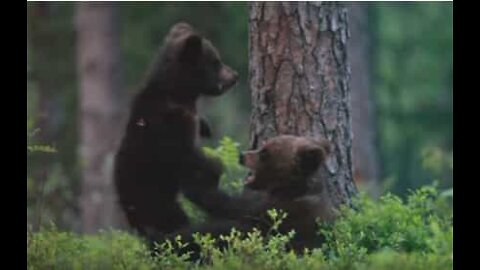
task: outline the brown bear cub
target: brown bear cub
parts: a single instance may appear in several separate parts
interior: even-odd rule
[[[158,234],[168,233],[188,224],[187,218],[177,202],[178,192],[184,192],[187,197],[208,211],[215,212],[214,202],[210,198],[223,198],[227,196],[216,189],[222,170],[220,163],[205,156],[197,144],[199,135],[209,136],[210,131],[207,124],[197,116],[196,101],[201,96],[219,96],[237,83],[237,73],[221,62],[219,54],[211,42],[199,35],[192,27],[185,23],[178,23],[171,28],[138,94],[134,99],[124,138],[115,158],[114,178],[119,201],[130,225],[150,241]],[[214,194],[207,198],[206,194]]]
[[[331,145],[327,140],[285,135],[273,138],[265,143],[259,150],[243,152],[240,158],[240,163],[250,169],[250,174],[246,179],[246,187],[252,190],[263,191],[267,196],[263,206],[257,209],[259,217],[267,209],[275,208],[286,212],[287,216],[279,230],[284,233],[295,229],[296,234],[291,244],[293,249],[299,251],[306,247],[311,248],[315,246],[317,230],[316,220],[331,221],[335,218],[335,211],[322,182],[322,194],[307,195],[310,178],[326,160],[331,152]],[[263,231],[270,229],[259,224],[254,224]],[[268,217],[264,214],[259,220],[266,221]]]
[[[317,232],[316,220],[331,221],[335,219],[335,212],[325,189],[319,194],[309,196],[307,192],[309,179],[326,160],[331,151],[331,147],[328,141],[321,139],[316,139],[287,135],[282,135],[266,141],[260,149],[242,153],[240,157],[240,163],[250,169],[251,173],[246,179],[244,194],[237,199],[243,206],[243,211],[235,209],[230,212],[229,218],[202,225],[196,228],[188,228],[173,233],[179,234],[190,244],[188,248],[180,252],[191,251],[194,257],[198,256],[198,246],[192,244],[190,234],[196,232],[209,233],[215,236],[222,234],[228,234],[233,227],[242,232],[250,231],[255,227],[261,231],[265,236],[271,228],[270,219],[267,215],[267,210],[274,208],[286,212],[287,216],[278,231],[285,234],[294,229],[296,233],[290,244],[292,249],[300,252],[305,248],[311,248],[317,246],[319,239]]]

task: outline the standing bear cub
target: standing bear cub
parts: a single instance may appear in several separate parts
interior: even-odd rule
[[[223,169],[218,161],[206,157],[197,144],[199,135],[208,136],[210,132],[207,124],[197,116],[196,101],[201,96],[219,96],[236,83],[237,73],[221,62],[219,54],[211,42],[199,35],[192,27],[185,23],[178,23],[171,28],[138,94],[133,102],[125,134],[115,158],[114,178],[120,205],[125,214],[130,225],[149,240],[153,240],[155,235],[168,233],[188,224],[187,218],[177,201],[178,192],[184,192],[187,197],[208,211],[216,211],[214,198],[227,198],[216,188]]]

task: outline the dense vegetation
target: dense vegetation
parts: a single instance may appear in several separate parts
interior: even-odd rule
[[[51,3],[48,13],[39,13],[33,9],[39,3],[28,3],[27,9],[27,269],[34,269],[336,269],[453,269],[453,189],[453,108],[452,104],[453,42],[453,3],[419,3],[370,3],[370,19],[372,75],[378,147],[384,196],[376,200],[360,194],[353,209],[343,209],[341,219],[333,225],[319,224],[319,231],[327,237],[323,246],[299,256],[285,251],[290,235],[272,234],[264,240],[253,231],[244,241],[234,232],[228,237],[231,248],[223,252],[215,249],[209,237],[200,237],[207,264],[201,265],[189,262],[173,253],[173,247],[181,243],[164,243],[161,254],[152,259],[142,240],[127,231],[107,230],[94,235],[82,235],[74,232],[80,230],[79,205],[81,162],[78,158],[78,83],[75,64],[74,5],[67,3]],[[204,149],[207,154],[219,157],[225,163],[226,171],[221,180],[221,188],[231,193],[240,193],[245,170],[237,163],[238,149],[247,149],[250,106],[248,86],[248,10],[245,3],[218,2],[214,3],[165,3],[119,4],[119,27],[122,38],[122,61],[124,91],[118,91],[127,101],[133,94],[161,39],[172,23],[183,19],[194,25],[214,42],[222,53],[224,61],[240,72],[241,81],[235,90],[213,101],[202,101],[201,110],[213,127],[214,137]],[[193,222],[202,222],[206,215],[183,198],[181,203]],[[433,180],[438,184],[426,187]]]
[[[105,231],[93,236],[78,235],[70,232],[61,232],[53,226],[47,227],[39,232],[27,231],[27,261],[28,269],[184,269],[188,267],[202,269],[390,269],[453,269],[453,233],[451,201],[452,193],[439,193],[435,187],[424,187],[411,193],[406,201],[390,193],[375,201],[366,196],[359,197],[355,203],[355,210],[344,208],[342,212],[342,218],[333,225],[319,225],[319,231],[324,233],[326,240],[321,248],[311,250],[300,256],[284,251],[289,239],[293,235],[278,235],[273,229],[271,235],[264,239],[255,231],[250,232],[245,239],[241,240],[239,232],[234,231],[225,237],[230,243],[230,248],[222,252],[215,248],[213,239],[207,236],[197,237],[202,246],[202,253],[207,264],[199,264],[187,261],[187,256],[179,257],[174,253],[174,247],[181,245],[181,240],[175,243],[163,243],[161,251],[155,259],[151,257],[144,243],[134,235],[119,231]],[[281,223],[281,215],[270,215]]]
[[[229,242],[229,249],[222,251],[214,246],[215,240],[207,235],[197,237],[197,241],[201,244],[203,260],[208,264],[200,264],[188,261],[188,256],[177,256],[174,249],[182,245],[181,239],[174,243],[169,242],[160,244],[160,250],[156,257],[152,258],[143,241],[132,234],[116,230],[102,231],[97,235],[80,235],[70,232],[62,232],[52,224],[34,232],[30,226],[27,230],[27,269],[184,269],[188,267],[202,269],[391,269],[453,269],[453,228],[452,189],[441,192],[434,186],[426,186],[410,193],[406,201],[393,194],[387,194],[376,201],[363,193],[355,199],[353,208],[342,208],[339,220],[333,224],[319,224],[318,231],[326,237],[322,247],[312,250],[307,250],[299,256],[285,250],[294,231],[287,235],[276,234],[276,229],[286,213],[277,212],[272,209],[269,213],[272,220],[272,233],[264,239],[255,230],[245,236],[234,230],[224,238]],[[238,144],[226,136],[217,148],[206,147],[204,151],[221,159],[227,170],[221,180],[221,188],[231,193],[237,193],[241,191],[242,186],[238,176],[244,172],[235,160],[238,155]],[[183,198],[183,207],[194,222],[203,222],[206,215]],[[50,151],[48,147],[43,148],[34,151]]]

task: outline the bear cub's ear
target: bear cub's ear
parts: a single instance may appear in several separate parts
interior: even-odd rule
[[[323,159],[323,153],[320,147],[313,147],[315,148],[310,148],[300,149],[297,155],[297,158],[298,164],[302,173],[309,174],[314,172],[318,167],[322,161]]]
[[[332,151],[332,147],[331,143],[327,140],[323,139],[316,139],[317,143],[321,149],[323,153],[324,158],[325,158],[329,155],[330,155]]]
[[[180,61],[186,63],[195,63],[200,57],[202,53],[202,37],[197,34],[191,34],[187,37],[186,37],[183,43],[183,47],[180,53]]]
[[[315,146],[310,146],[299,150],[298,154],[298,159],[301,171],[304,173],[308,174],[312,173],[325,161],[327,157],[331,152],[331,146],[329,142],[325,140],[320,140],[315,142]]]

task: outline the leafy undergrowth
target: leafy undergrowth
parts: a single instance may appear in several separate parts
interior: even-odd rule
[[[256,269],[384,269],[392,270],[427,269],[453,269],[453,215],[450,199],[453,193],[439,194],[435,188],[425,187],[412,193],[405,202],[393,195],[386,195],[376,202],[365,196],[359,196],[353,209],[343,209],[341,218],[333,225],[320,225],[318,230],[324,233],[326,239],[324,245],[299,256],[285,250],[286,245],[292,235],[273,235],[264,239],[254,230],[241,240],[240,233],[234,230],[230,235],[224,237],[230,244],[228,250],[220,251],[214,247],[214,239],[204,236],[197,238],[202,246],[202,254],[209,263],[201,264],[187,261],[187,256],[179,257],[173,252],[176,246],[181,245],[181,241],[162,244],[162,252],[155,257],[150,256],[144,243],[135,236],[125,232],[110,230],[90,236],[58,231],[53,225],[38,232],[27,231],[27,261],[28,269]]]

